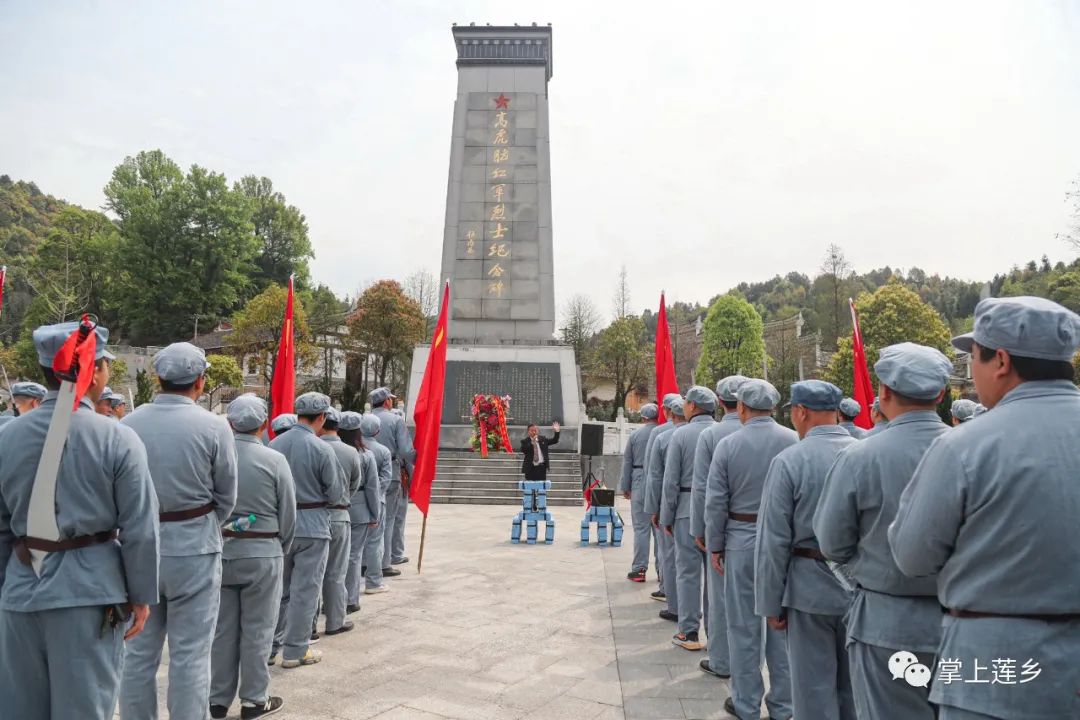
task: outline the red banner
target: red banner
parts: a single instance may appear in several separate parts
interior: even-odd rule
[[[416,462],[410,485],[410,496],[416,506],[426,517],[429,507],[432,484],[435,477],[444,395],[450,286],[447,281],[439,316],[435,329],[432,344],[414,409]]]
[[[662,291],[660,302],[656,335],[655,352],[656,402],[661,404],[665,395],[679,392],[677,382],[671,345],[669,325],[667,320],[665,296]],[[662,411],[659,415],[658,423],[662,424],[666,420]]]
[[[274,367],[271,385],[270,420],[284,413],[292,413],[295,406],[295,356],[294,333],[294,281],[290,276],[287,301],[278,352]],[[268,428],[268,435],[270,439],[274,438],[273,430]]]
[[[853,301],[849,297],[849,304],[853,325],[852,338],[853,360],[853,398],[861,405],[861,412],[854,422],[856,426],[866,429],[872,428],[871,407],[875,398],[873,386],[871,381],[862,337],[857,314]]]

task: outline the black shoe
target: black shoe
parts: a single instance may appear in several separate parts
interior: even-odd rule
[[[408,557],[402,557],[402,558],[395,560],[393,560],[391,564],[393,565],[397,565],[406,564],[410,561]]]
[[[704,672],[718,678],[725,679],[730,679],[730,674],[722,674],[715,671],[711,668],[708,659],[702,659],[699,664],[699,668]]]
[[[361,610],[361,606],[358,604],[351,604],[347,605],[346,612],[348,614],[353,614]]]
[[[678,614],[674,613],[667,610],[663,610],[659,612],[659,617],[662,619],[674,622],[678,622]]]
[[[333,630],[325,630],[324,634],[328,636],[332,636],[337,635],[348,632],[354,629],[354,624],[350,621],[345,621],[341,627]]]
[[[394,577],[399,576],[402,574],[400,570],[398,570],[391,568],[385,568],[381,570],[384,577]]]
[[[211,718],[218,720],[226,718],[228,713],[228,707],[212,704],[209,705],[209,710]]]
[[[273,666],[277,664],[278,653],[274,651],[269,657],[267,663],[268,666]]]
[[[319,632],[312,632],[310,639],[310,644],[314,644],[318,642],[321,638]]]
[[[241,709],[241,720],[250,720],[275,714],[281,710],[284,704],[282,698],[273,696],[268,698],[267,702],[262,706],[256,706],[252,707],[244,706]]]
[[[663,602],[666,602],[666,595],[661,589],[650,594],[650,597],[655,600]]]
[[[367,573],[367,568],[366,566],[362,566],[360,572],[361,576],[365,576]]]
[[[731,715],[737,718],[739,718],[735,710],[732,697],[728,697],[724,703],[724,709]]]
[[[646,570],[633,570],[627,575],[627,579],[633,582],[644,583],[646,579]]]

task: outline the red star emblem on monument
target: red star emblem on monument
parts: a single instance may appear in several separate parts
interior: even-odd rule
[[[501,93],[499,97],[494,99],[497,109],[503,108],[504,109],[508,109],[508,105],[511,100]]]

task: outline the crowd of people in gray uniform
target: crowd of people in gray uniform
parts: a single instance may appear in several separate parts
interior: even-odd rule
[[[939,350],[906,341],[882,349],[873,369],[880,383],[869,431],[852,424],[863,408],[830,383],[812,379],[792,384],[787,408],[794,431],[774,420],[781,394],[768,382],[736,375],[720,379],[714,391],[699,385],[640,409],[647,424],[630,435],[619,489],[630,500],[635,541],[630,580],[643,583],[652,557],[661,586],[651,597],[667,604],[659,616],[678,625],[672,643],[691,651],[708,651],[700,670],[730,682],[725,711],[742,720],[759,719],[762,701],[773,720],[1063,719],[1080,717],[1080,542],[1076,541],[1080,503],[1080,399],[1071,361],[1080,344],[1080,317],[1056,303],[1031,296],[982,300],[976,310],[973,332],[952,339],[955,348],[971,355],[972,378],[982,405],[963,398],[951,403],[952,429],[935,411],[948,392],[952,363]],[[761,672],[768,665],[768,692]]]
[[[237,396],[223,418],[200,407],[208,366],[203,350],[183,341],[162,349],[152,360],[161,392],[127,415],[123,396],[109,390],[108,330],[97,326],[93,381],[73,413],[56,481],[55,513],[60,540],[27,536],[36,472],[62,381],[51,370],[54,357],[78,323],[38,327],[32,336],[47,386],[17,382],[10,388],[15,411],[0,424],[0,718],[27,720],[110,720],[118,704],[121,720],[148,720],[158,718],[157,676],[165,642],[169,649],[167,708],[172,720],[223,719],[239,696],[241,719],[259,718],[279,712],[284,699],[269,694],[269,665],[294,668],[315,664],[323,657],[310,644],[355,629],[347,616],[360,610],[361,595],[388,591],[384,578],[402,574],[393,566],[405,564],[404,525],[408,505],[407,482],[415,454],[402,416],[392,409],[395,398],[386,387],[370,393],[371,413],[339,412],[326,395],[310,392],[295,398],[295,413],[272,418],[273,441],[269,441],[267,403],[252,394]],[[29,551],[46,552],[39,570],[31,565]],[[320,613],[327,617],[321,636],[316,623]]]

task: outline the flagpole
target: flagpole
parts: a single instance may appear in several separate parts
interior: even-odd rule
[[[417,569],[418,574],[421,574],[422,570],[422,565],[424,554],[424,550],[426,538],[427,514],[424,514],[423,517],[420,543],[418,556]]]

